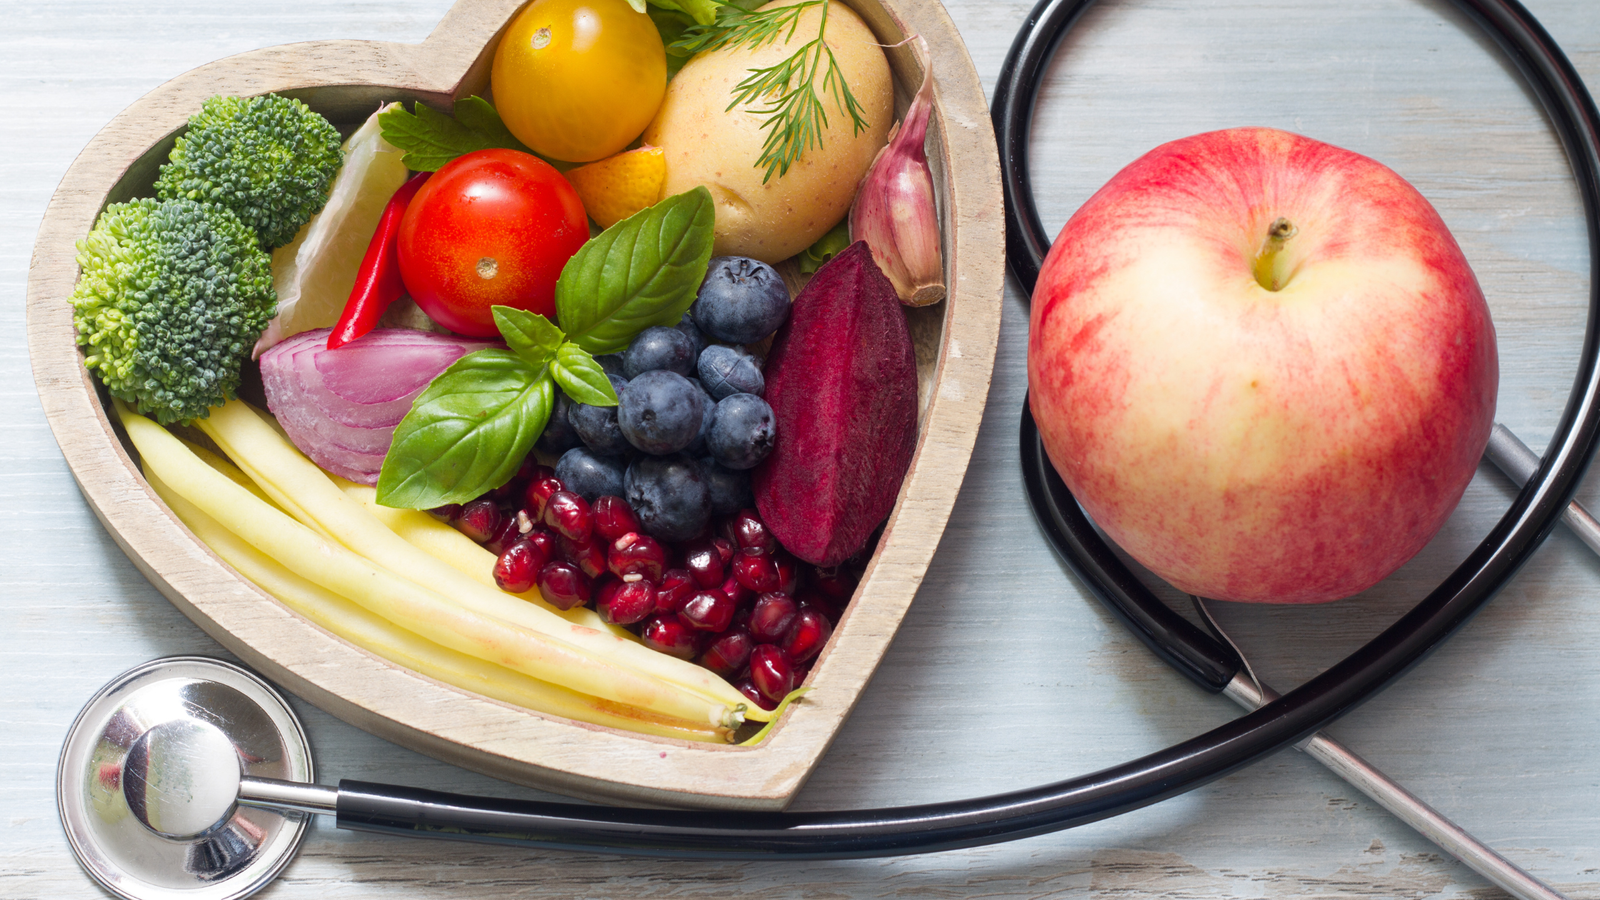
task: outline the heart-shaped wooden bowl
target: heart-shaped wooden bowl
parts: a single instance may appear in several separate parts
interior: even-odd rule
[[[105,127],[74,162],[50,203],[37,239],[28,290],[28,337],[35,379],[49,423],[86,498],[127,555],[178,608],[239,657],[299,696],[358,727],[429,755],[504,779],[585,797],[657,804],[742,808],[782,808],[825,752],[891,641],[937,546],[970,456],[988,389],[1000,321],[1004,258],[1003,219],[996,150],[981,84],[952,23],[937,0],[852,0],[884,45],[916,33],[926,37],[936,61],[937,102],[929,143],[945,229],[947,301],[910,313],[921,379],[919,438],[910,473],[853,601],[809,679],[812,690],[758,747],[714,746],[646,737],[534,714],[433,681],[356,649],[300,618],[245,580],[202,545],[153,494],[111,424],[74,340],[69,298],[77,277],[75,248],[107,203],[147,194],[180,129],[209,95],[277,92],[300,98],[339,125],[357,124],[384,100],[418,100],[446,109],[458,97],[484,93],[496,41],[522,0],[461,0],[421,45],[350,41],[295,44],[233,56],[182,75],[140,99]],[[922,75],[907,47],[889,49],[903,107]]]

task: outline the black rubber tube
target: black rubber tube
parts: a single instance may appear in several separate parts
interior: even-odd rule
[[[1549,36],[1515,0],[1456,0],[1506,50],[1541,98],[1576,172],[1588,219],[1592,276],[1589,317],[1574,389],[1538,471],[1485,540],[1435,591],[1361,650],[1281,699],[1198,737],[1115,767],[1066,781],[992,797],[890,809],[802,813],[687,812],[496,800],[352,782],[341,783],[339,825],[353,829],[631,855],[747,859],[874,857],[976,846],[1069,828],[1126,812],[1197,787],[1307,736],[1379,691],[1437,647],[1508,581],[1555,525],[1588,462],[1600,430],[1600,385],[1597,381],[1597,323],[1600,319],[1600,254],[1597,250],[1600,172],[1600,117],[1579,78]],[[1056,45],[1090,0],[1046,0],[1034,10],[1006,61],[994,104],[1008,211],[1010,261],[1017,276],[1030,288],[1047,243],[1028,189],[1025,145],[1040,78]],[[1109,550],[1092,530],[1067,522],[1077,544]],[[1180,651],[1201,660],[1209,654],[1199,646]]]

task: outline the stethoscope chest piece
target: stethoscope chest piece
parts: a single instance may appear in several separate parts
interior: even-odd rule
[[[239,782],[245,777],[311,782],[314,774],[308,741],[294,712],[274,689],[244,669],[213,659],[180,657],[157,660],[124,673],[92,698],[69,730],[57,770],[57,807],[71,847],[86,871],[112,893],[130,900],[183,897],[198,900],[238,900],[264,887],[292,860],[305,835],[309,816],[238,806]]]

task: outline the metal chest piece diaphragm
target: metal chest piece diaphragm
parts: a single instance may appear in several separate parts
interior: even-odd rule
[[[238,806],[239,781],[245,777],[312,782],[313,769],[306,736],[291,708],[275,690],[247,671],[214,659],[183,657],[152,661],[115,678],[87,704],[67,734],[57,773],[57,806],[72,849],[87,872],[111,892],[130,900],[239,900],[267,885],[293,857],[305,835],[309,817]]]

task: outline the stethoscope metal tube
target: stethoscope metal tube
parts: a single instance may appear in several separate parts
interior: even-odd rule
[[[1047,833],[1108,818],[1195,788],[1306,738],[1391,683],[1461,627],[1526,562],[1561,516],[1600,436],[1600,136],[1600,114],[1558,48],[1515,0],[1458,0],[1512,55],[1543,102],[1569,153],[1589,221],[1592,266],[1590,312],[1573,391],[1538,470],[1487,537],[1441,585],[1366,646],[1300,687],[1210,732],[1118,766],[1057,783],[989,797],[899,808],[801,813],[740,813],[631,809],[472,797],[354,782],[297,794],[307,808],[334,805],[341,827],[538,847],[651,856],[734,859],[861,858],[965,848]],[[1225,690],[1242,668],[1237,653],[1164,607],[1121,563],[1096,533],[1044,458],[1030,418],[1023,416],[1021,457],[1031,502],[1050,541],[1093,591],[1156,650],[1192,679],[1214,693]],[[1003,67],[993,106],[1007,203],[1009,263],[1024,287],[1030,290],[1047,243],[1027,186],[1026,144],[1038,82],[1053,49],[1091,0],[1044,0],[1033,12]],[[85,755],[73,747],[77,725],[69,735],[58,783],[65,822],[72,799],[65,794],[94,781],[64,766]],[[246,822],[232,831],[236,842],[256,827]],[[87,722],[88,741],[107,723]]]

